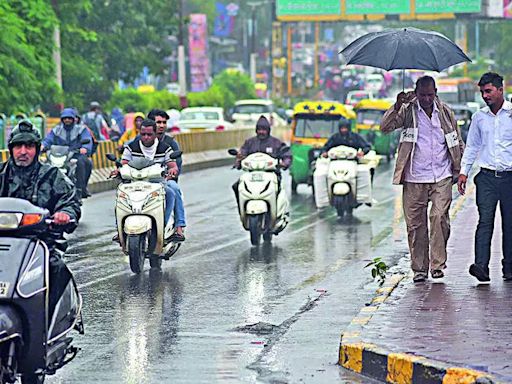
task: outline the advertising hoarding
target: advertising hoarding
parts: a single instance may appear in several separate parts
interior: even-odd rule
[[[419,14],[424,13],[470,13],[477,13],[481,12],[482,0],[416,0],[416,6],[415,12]]]
[[[410,4],[408,1],[398,0],[346,0],[346,14],[349,15],[376,14],[399,14],[410,13]]]
[[[197,92],[204,91],[208,88],[209,70],[208,50],[207,39],[207,18],[205,14],[190,14],[189,33],[189,57],[191,80],[191,92]]]

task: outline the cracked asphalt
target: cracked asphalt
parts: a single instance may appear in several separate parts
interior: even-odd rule
[[[338,220],[332,208],[317,212],[309,189],[301,185],[298,195],[291,197],[291,223],[269,246],[251,247],[248,234],[240,224],[230,186],[238,178],[238,172],[227,167],[204,170],[183,175],[179,180],[185,195],[188,225],[187,240],[171,261],[164,262],[161,271],[147,269],[139,276],[131,274],[127,258],[111,240],[114,233],[114,191],[98,194],[84,202],[81,225],[71,237],[67,260],[78,282],[84,301],[85,336],[75,335],[74,344],[82,349],[76,359],[46,381],[50,383],[171,383],[373,383],[368,379],[350,373],[337,366],[340,333],[372,296],[377,286],[365,265],[372,258],[380,256],[390,265],[396,264],[407,251],[401,218],[400,190],[391,186],[392,165],[384,161],[375,176],[375,206],[355,209],[353,219]]]

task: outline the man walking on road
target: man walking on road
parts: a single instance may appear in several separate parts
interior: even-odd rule
[[[433,278],[443,278],[447,258],[446,247],[450,232],[449,210],[452,199],[452,185],[459,175],[463,144],[453,113],[448,106],[439,100],[434,79],[429,76],[423,76],[417,80],[415,92],[398,94],[396,103],[385,113],[381,125],[382,132],[389,133],[397,129],[402,129],[393,179],[393,184],[403,184],[403,205],[411,257],[411,266],[414,273],[414,282],[421,282],[427,280],[429,267]],[[430,240],[427,216],[429,202],[431,203],[430,218]]]
[[[502,229],[503,235],[502,250],[503,254],[502,267],[504,281],[512,281],[512,133],[512,104],[504,99],[503,88],[503,79],[498,73],[485,73],[478,83],[482,97],[487,106],[476,112],[473,116],[468,135],[466,151],[462,160],[462,169],[458,184],[460,194],[465,194],[467,177],[478,155],[481,169],[474,179],[476,187],[476,199],[479,215],[479,220],[475,237],[475,263],[470,266],[469,273],[482,282],[490,281],[489,272],[490,251],[497,203],[500,202],[500,209],[502,217]]]

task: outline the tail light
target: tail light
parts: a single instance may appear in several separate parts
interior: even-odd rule
[[[224,131],[225,129],[226,128],[222,125],[220,125],[216,127],[215,130],[216,131]]]
[[[181,129],[179,127],[175,126],[174,126],[170,128],[170,132],[171,134],[175,134],[180,133]]]

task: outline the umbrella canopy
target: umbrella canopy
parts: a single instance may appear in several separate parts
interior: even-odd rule
[[[471,61],[459,47],[445,36],[436,32],[422,30],[410,27],[406,28],[385,30],[380,32],[370,33],[359,38],[354,41],[340,52],[346,59],[348,64],[355,64],[375,67],[387,70],[398,69],[414,69],[431,70],[439,72],[449,67],[462,62]]]

